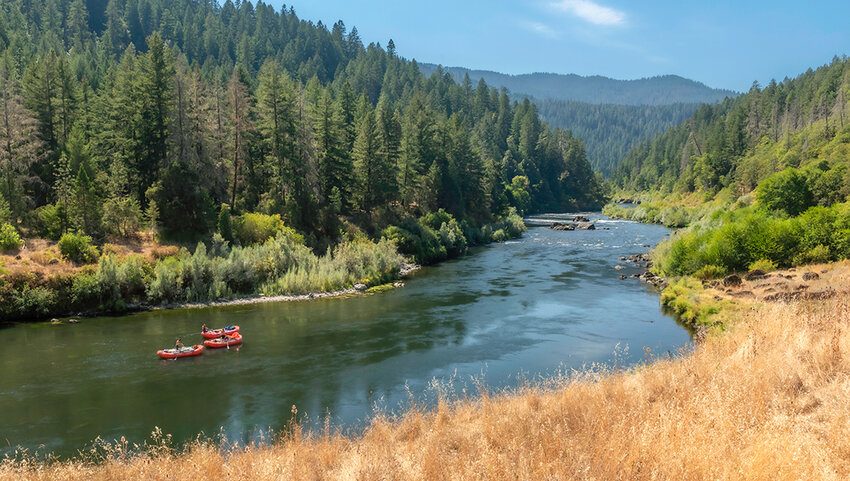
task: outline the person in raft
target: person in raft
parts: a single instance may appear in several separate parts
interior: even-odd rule
[[[205,333],[209,331],[209,330],[205,323],[202,326],[202,333]]]
[[[176,340],[175,346],[175,350],[181,351],[184,347],[181,337]]]

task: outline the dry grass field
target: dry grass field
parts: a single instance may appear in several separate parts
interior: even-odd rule
[[[747,311],[724,335],[709,337],[689,354],[676,359],[655,359],[638,369],[567,377],[505,394],[444,403],[429,411],[412,411],[396,420],[377,419],[362,436],[354,438],[331,434],[307,436],[295,428],[270,447],[248,447],[224,453],[212,444],[197,444],[179,452],[152,450],[143,455],[125,456],[119,447],[102,463],[71,462],[44,464],[8,461],[0,465],[0,480],[212,479],[255,480],[781,480],[850,480],[850,299],[842,292],[828,300],[762,304]]]

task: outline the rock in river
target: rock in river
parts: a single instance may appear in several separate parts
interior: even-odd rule
[[[576,224],[571,224],[573,223],[567,224],[555,223],[550,226],[550,229],[558,231],[571,231],[576,229]]]
[[[580,215],[576,215],[575,217],[574,215],[573,221],[577,223],[589,223],[590,219],[585,216]]]
[[[579,223],[576,225],[576,229],[581,230],[595,230],[596,228],[594,224],[593,223],[585,222],[581,222],[583,223]]]

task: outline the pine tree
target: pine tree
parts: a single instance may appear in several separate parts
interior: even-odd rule
[[[79,168],[77,176],[74,184],[71,211],[71,215],[77,228],[90,235],[99,235],[101,232],[101,202],[98,194],[96,185],[92,180],[84,163]]]
[[[378,177],[379,151],[380,147],[378,127],[374,113],[371,109],[361,118],[353,153],[355,173],[357,181],[357,189],[355,196],[358,207],[365,212],[370,212],[375,204],[378,188]]]
[[[284,80],[284,76],[279,65],[273,61],[268,61],[262,67],[259,75],[258,98],[258,109],[259,117],[258,128],[270,144],[269,153],[269,161],[273,167],[276,196],[280,201],[291,194],[294,187],[290,184],[296,177],[296,172],[294,168],[296,126],[295,121],[295,102],[293,88]]]
[[[313,122],[316,139],[321,192],[327,197],[335,190],[340,202],[338,211],[344,209],[350,196],[349,187],[351,180],[351,163],[345,148],[346,141],[342,127],[341,115],[333,101],[329,92],[325,90],[320,95],[315,105],[313,116]]]
[[[145,191],[157,180],[159,170],[167,164],[168,156],[168,142],[172,117],[172,104],[175,70],[171,51],[167,48],[158,33],[154,33],[147,40],[148,52],[139,59],[140,66],[139,91],[141,114],[142,121],[139,125],[139,140],[143,148],[136,168],[140,176],[141,188]]]
[[[10,77],[5,65],[0,64],[0,173],[3,184],[2,193],[12,213],[16,217],[22,215],[27,205],[28,197],[24,190],[24,180],[28,177],[30,167],[41,158],[44,145],[37,134],[38,130],[38,122],[33,113],[26,109],[15,79]]]
[[[246,85],[242,81],[239,69],[235,67],[228,83],[228,102],[230,126],[230,138],[233,181],[231,191],[230,205],[236,207],[238,183],[240,176],[240,168],[247,154],[247,142],[246,138],[249,131],[253,126],[249,117],[250,99]]]

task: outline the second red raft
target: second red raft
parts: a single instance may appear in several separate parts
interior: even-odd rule
[[[238,324],[233,326],[229,326],[222,329],[208,330],[201,333],[204,338],[208,339],[212,339],[219,338],[223,335],[231,336],[232,335],[239,332],[239,328]]]
[[[237,332],[232,335],[228,335],[223,338],[209,339],[204,341],[204,345],[210,348],[221,348],[233,346],[238,345],[242,343],[242,336]]]

